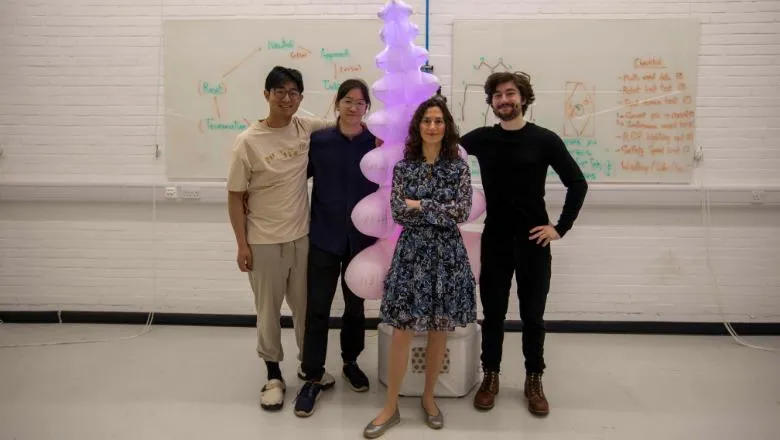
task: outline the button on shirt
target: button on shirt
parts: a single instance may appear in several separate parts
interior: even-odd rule
[[[309,154],[308,173],[313,179],[310,232],[310,243],[324,251],[341,256],[353,255],[376,242],[376,238],[364,235],[356,229],[351,220],[352,211],[358,202],[378,189],[378,185],[365,178],[360,169],[360,162],[364,155],[376,147],[376,137],[366,129],[352,140],[341,133],[338,127],[332,127],[312,133]]]

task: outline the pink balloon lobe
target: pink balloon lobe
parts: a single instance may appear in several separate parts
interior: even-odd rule
[[[380,38],[382,42],[391,47],[396,47],[406,45],[415,39],[419,32],[418,26],[408,21],[401,21],[399,22],[393,22],[386,24],[380,32]]]
[[[468,154],[464,148],[460,145],[458,145],[458,153],[460,158],[468,162]]]
[[[377,137],[387,143],[402,143],[407,134],[404,127],[408,127],[408,119],[405,118],[405,109],[397,107],[391,108],[387,108],[371,114],[366,121],[369,130]],[[388,106],[395,103],[391,99],[391,102],[385,102]]]
[[[390,234],[394,225],[389,205],[389,190],[381,188],[379,190],[365,197],[356,205],[351,214],[352,221],[356,228],[362,233],[369,236],[383,238]]]
[[[377,243],[385,253],[387,258],[391,261],[394,255],[398,240],[402,231],[403,227],[396,224],[391,232],[387,237],[377,241]]]
[[[412,46],[411,43],[407,45],[412,47],[387,47],[376,56],[376,64],[378,68],[386,72],[397,73],[418,69],[423,65],[428,55],[426,49],[416,46]]]
[[[419,78],[415,78],[415,81],[411,83],[413,92],[410,97],[410,102],[413,102],[417,105],[428,99],[435,94],[440,85],[438,78],[431,74],[417,71],[415,75],[419,74]]]
[[[381,148],[376,148],[364,155],[360,162],[360,169],[364,176],[370,181],[374,183],[381,184],[385,182],[387,174],[388,165],[385,152]]]
[[[374,300],[381,299],[384,291],[384,282],[390,265],[390,261],[387,257],[385,252],[378,244],[374,244],[357,254],[350,263],[345,272],[345,282],[350,289],[358,296],[365,299]]]
[[[380,18],[387,22],[406,20],[413,12],[411,6],[401,0],[390,0],[385,6],[381,8],[377,15]]]
[[[471,222],[477,219],[485,212],[486,208],[486,200],[484,194],[481,190],[474,189],[472,193],[472,204],[470,213],[467,222]]]
[[[392,101],[393,97],[403,85],[404,75],[397,73],[388,73],[372,84],[372,89],[376,98],[386,104],[390,99]]]

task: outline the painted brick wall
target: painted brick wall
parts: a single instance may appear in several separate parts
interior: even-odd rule
[[[154,160],[154,145],[162,134],[157,115],[161,93],[158,65],[161,18],[272,17],[277,16],[374,18],[383,1],[179,0],[77,0],[66,3],[49,0],[5,0],[0,7],[0,111],[0,182],[164,183],[162,160]],[[0,309],[149,310],[214,313],[253,313],[247,279],[235,269],[233,240],[223,205],[194,205],[0,202]],[[701,205],[685,209],[585,209],[574,230],[554,247],[554,277],[548,312],[548,319],[658,320],[717,321],[721,319],[780,322],[780,212],[773,208],[716,209],[712,214],[713,229],[703,229]],[[774,174],[780,165],[780,1],[637,1],[633,0],[499,1],[431,0],[431,58],[447,94],[450,80],[451,24],[454,18],[656,17],[693,15],[702,19],[697,136],[704,149],[706,179],[725,185],[753,185],[779,180]],[[423,26],[424,1],[413,0],[416,22]],[[509,318],[518,319],[517,302],[511,302]],[[370,315],[375,316],[378,303],[369,303]],[[557,218],[560,206],[550,206],[551,215]]]

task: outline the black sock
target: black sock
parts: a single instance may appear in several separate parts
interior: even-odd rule
[[[277,379],[282,381],[282,374],[278,362],[271,362],[267,361],[265,362],[267,369],[267,376],[268,380]]]

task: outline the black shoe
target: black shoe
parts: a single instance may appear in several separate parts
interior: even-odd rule
[[[305,382],[298,394],[295,400],[294,412],[297,417],[309,417],[314,411],[317,401],[321,395],[323,388],[319,382]]]
[[[367,377],[355,362],[345,363],[342,372],[344,377],[351,388],[357,392],[364,392],[369,390],[369,381]]]

